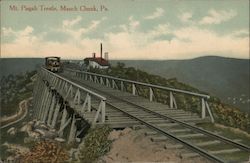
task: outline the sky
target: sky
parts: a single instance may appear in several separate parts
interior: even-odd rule
[[[65,59],[81,59],[92,56],[93,51],[98,57],[100,54],[100,43],[102,42],[104,52],[109,52],[109,59],[154,59],[158,60],[173,59],[189,59],[204,56],[218,56],[234,58],[249,59],[249,0],[143,0],[84,0],[72,1],[61,0],[57,1],[45,0],[41,1],[37,0],[1,0],[1,57],[5,58],[14,57],[34,57],[59,56]]]

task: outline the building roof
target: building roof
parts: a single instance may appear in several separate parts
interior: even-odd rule
[[[88,61],[93,61],[97,63],[102,66],[109,66],[109,62],[103,58],[99,57],[94,57],[96,58],[91,57],[93,58],[86,58],[83,60]]]
[[[48,58],[53,58],[60,59],[60,57],[54,56],[53,56],[44,57],[47,59]]]

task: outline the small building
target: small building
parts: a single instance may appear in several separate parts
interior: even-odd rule
[[[86,66],[87,64],[87,68],[91,68],[89,67],[95,68],[106,69],[110,67],[108,66],[110,66],[108,61],[103,58],[96,58],[92,57],[94,58],[85,58],[84,61]]]
[[[110,67],[110,65],[108,61],[108,55],[107,51],[105,54],[105,58],[102,57],[102,43],[100,46],[100,57],[96,57],[96,55],[94,52],[93,55],[94,56],[87,58],[84,59],[84,64],[87,69],[92,68],[106,69]]]

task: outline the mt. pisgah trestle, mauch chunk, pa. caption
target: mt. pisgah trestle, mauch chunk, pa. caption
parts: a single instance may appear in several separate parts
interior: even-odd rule
[[[26,4],[21,5],[17,5],[13,4],[14,5],[9,5],[9,10],[11,11],[15,11],[34,12],[39,11],[43,12],[50,11],[58,12],[56,11],[69,12],[73,11],[78,12],[76,11],[85,12],[102,12],[109,11],[108,7],[107,7],[104,5],[83,5],[85,4],[80,5],[76,6],[78,5],[71,6],[65,5],[58,5],[60,6],[52,5],[42,5],[44,4],[36,5],[24,5]]]

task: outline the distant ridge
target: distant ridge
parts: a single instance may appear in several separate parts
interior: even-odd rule
[[[26,71],[30,71],[35,70],[35,69],[40,67],[43,64],[44,60],[43,58],[1,58],[0,61],[0,78],[2,78],[4,76],[11,74],[15,74],[25,73]]]

